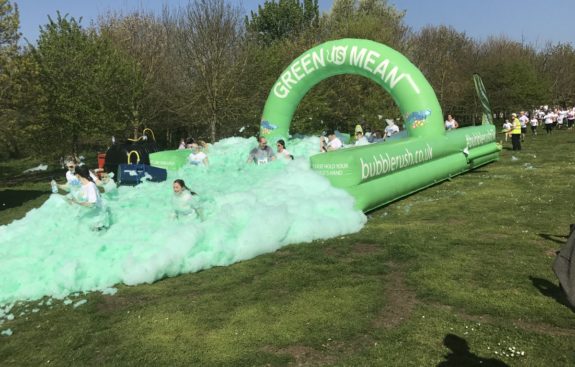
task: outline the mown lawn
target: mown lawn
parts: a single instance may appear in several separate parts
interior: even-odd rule
[[[557,251],[567,238],[570,223],[574,223],[575,131],[557,131],[550,136],[527,137],[523,152],[502,151],[500,161],[443,183],[370,213],[368,223],[361,232],[340,238],[284,247],[279,251],[226,267],[221,267],[134,287],[120,286],[117,295],[90,294],[77,296],[74,301],[85,299],[89,302],[77,308],[58,301],[49,306],[36,302],[20,303],[10,312],[25,315],[0,325],[0,330],[11,328],[13,336],[0,336],[0,366],[349,366],[575,366],[575,314],[566,304],[550,266]],[[0,212],[0,224],[8,223],[44,201],[50,188],[44,177],[35,182],[10,181],[4,173],[0,202],[5,202],[18,190],[18,200]],[[24,163],[13,162],[1,165],[3,172]]]

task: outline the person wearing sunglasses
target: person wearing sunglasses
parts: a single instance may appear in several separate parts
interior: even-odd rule
[[[278,156],[289,160],[293,160],[295,158],[290,153],[285,147],[285,142],[283,139],[281,139],[276,142],[277,147],[277,152]]]

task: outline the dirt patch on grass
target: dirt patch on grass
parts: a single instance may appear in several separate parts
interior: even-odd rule
[[[547,324],[543,323],[529,322],[522,320],[514,321],[514,325],[523,330],[528,331],[535,332],[541,334],[549,335],[554,336],[568,336],[572,337],[575,336],[575,330],[561,328]]]
[[[403,272],[398,267],[393,264],[388,264],[393,270],[386,278],[386,284],[384,292],[386,304],[376,317],[373,322],[374,327],[388,329],[398,326],[410,316],[417,303],[415,292],[406,286]]]
[[[353,246],[353,251],[354,253],[363,255],[366,254],[371,254],[375,253],[379,251],[379,246],[375,244],[363,243],[358,243]]]
[[[299,345],[296,345],[283,348],[280,348],[268,346],[263,348],[263,351],[277,355],[289,355],[295,360],[287,365],[292,366],[299,366],[306,367],[323,366],[327,364],[331,364],[337,361],[336,357],[325,352],[316,350],[316,349],[310,347]]]
[[[103,295],[101,301],[97,305],[98,311],[106,313],[110,313],[131,308],[131,307],[148,303],[158,297],[143,296],[139,296],[131,295],[127,297],[121,296],[113,296]]]

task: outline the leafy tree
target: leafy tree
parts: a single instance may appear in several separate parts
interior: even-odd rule
[[[110,41],[115,49],[119,52],[119,56],[125,60],[124,64],[132,68],[127,74],[134,76],[122,88],[127,98],[125,105],[126,109],[122,111],[136,138],[143,127],[164,127],[165,119],[168,114],[168,107],[172,89],[173,75],[170,71],[168,55],[167,32],[163,24],[155,19],[152,15],[135,12],[127,16],[121,16],[109,13],[107,17],[100,19],[99,29],[102,37]],[[163,125],[158,125],[161,120]]]
[[[246,30],[256,38],[266,44],[283,39],[296,37],[309,28],[316,29],[319,24],[319,9],[318,0],[305,0],[301,3],[300,0],[266,0],[263,6],[259,4],[257,12],[251,12],[251,16],[245,18]]]
[[[428,26],[423,28],[410,39],[408,57],[422,72],[433,87],[442,108],[445,114],[457,114],[460,119],[466,114],[472,113],[474,109],[474,90],[472,75],[476,63],[477,47],[474,41],[464,33],[456,31],[453,27],[439,26]]]
[[[502,112],[523,110],[538,106],[548,99],[549,84],[540,74],[537,68],[535,50],[528,46],[503,38],[490,38],[479,47],[477,68],[480,72],[489,95],[493,111],[498,111]]]
[[[44,136],[53,142],[55,147],[59,147],[60,153],[77,152],[80,144],[86,139],[94,140],[111,131],[116,131],[126,125],[127,118],[125,110],[131,108],[124,97],[133,98],[133,94],[126,93],[126,86],[131,87],[133,81],[138,79],[138,73],[133,63],[127,61],[105,40],[100,38],[94,30],[86,31],[75,18],[62,17],[58,12],[56,19],[49,18],[49,23],[41,29],[38,45],[33,54],[39,66],[39,78],[46,100],[42,107],[42,111],[46,118],[42,125]]]
[[[571,44],[561,44],[554,45],[549,45],[541,52],[540,72],[551,86],[551,103],[555,105],[559,105],[563,107],[571,107],[575,105],[575,73],[575,50]]]

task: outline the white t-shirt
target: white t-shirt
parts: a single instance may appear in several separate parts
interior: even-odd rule
[[[101,203],[100,194],[96,185],[94,182],[88,182],[87,184],[83,185],[82,186],[81,200],[85,202],[91,203],[93,204],[100,205]]]
[[[336,150],[342,148],[343,144],[339,138],[335,137],[335,138],[327,143],[326,148],[329,150]]]
[[[537,126],[538,124],[538,119],[534,117],[535,118],[533,118],[530,120],[531,126]]]
[[[279,152],[277,153],[279,157],[283,157],[283,158],[291,160],[291,156],[290,152],[286,149],[283,149],[282,152]]]
[[[355,145],[358,146],[364,145],[368,145],[369,143],[368,139],[364,136],[363,136],[355,142]]]
[[[385,129],[387,136],[391,136],[397,133],[399,133],[399,127],[396,125],[388,125]]]
[[[510,130],[512,126],[511,122],[507,121],[503,124],[503,129],[506,130]]]
[[[522,128],[525,128],[527,125],[527,121],[528,123],[529,119],[527,116],[523,115],[519,117],[519,120]]]
[[[203,165],[204,163],[204,159],[208,157],[207,156],[205,153],[200,151],[201,152],[195,153],[191,153],[188,157],[188,162],[193,165]]]
[[[554,115],[555,114],[551,113],[544,116],[545,122],[545,124],[551,124],[553,123]]]
[[[454,120],[446,120],[445,123],[445,128],[448,130],[454,129],[455,127],[455,125],[456,121]]]
[[[66,179],[69,186],[78,186],[80,185],[80,181],[79,180],[75,175],[75,174],[68,170],[66,173]]]

